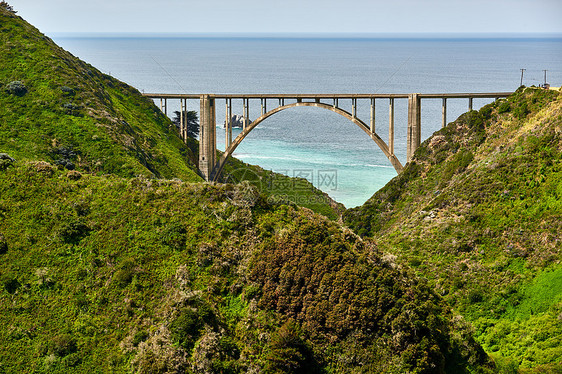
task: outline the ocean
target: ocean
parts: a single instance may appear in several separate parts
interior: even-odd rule
[[[145,92],[158,93],[270,94],[285,93],[437,93],[515,91],[520,85],[521,69],[525,69],[523,85],[542,85],[546,69],[548,82],[555,86],[562,84],[562,38],[517,37],[509,38],[464,37],[460,38],[350,37],[231,37],[201,36],[153,37],[71,36],[67,35],[53,38],[59,45],[101,70]],[[375,143],[359,127],[334,113],[321,108],[300,107],[280,112],[260,124],[236,149],[234,156],[248,163],[292,176],[307,176],[311,182],[348,208],[362,204],[397,174]],[[407,100],[395,100],[395,153],[404,165],[406,161]],[[441,127],[441,100],[422,100],[422,141]],[[388,136],[388,100],[376,100],[376,132],[387,142]],[[224,145],[225,102],[217,101],[217,146],[223,151]],[[447,120],[452,121],[468,109],[468,100],[450,99],[447,104]],[[358,117],[368,123],[370,116],[368,103],[359,101]],[[259,117],[261,109],[258,102],[251,102],[250,119]],[[475,99],[472,108],[476,109],[492,101],[488,99]],[[179,109],[179,102],[169,101],[168,114]],[[190,100],[187,110],[199,110],[198,100]],[[233,114],[242,114],[242,102],[235,103]],[[351,102],[340,101],[340,106],[351,112]]]

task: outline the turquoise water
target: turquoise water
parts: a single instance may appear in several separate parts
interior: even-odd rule
[[[548,81],[558,87],[562,81],[562,39],[376,39],[222,38],[114,38],[60,37],[55,41],[87,62],[145,92],[184,93],[421,93],[514,91],[520,84],[520,68],[525,68],[524,85],[538,85],[543,83],[543,69],[548,69]],[[397,174],[382,152],[364,132],[340,116],[324,109],[299,107],[278,113],[260,124],[237,148],[235,156],[246,162],[293,176],[306,176],[317,186],[348,207],[360,205]],[[405,164],[406,142],[407,100],[396,100],[395,151],[401,162]],[[423,100],[422,105],[422,140],[441,127],[441,100]],[[377,100],[376,113],[378,134],[387,142],[388,136],[388,101]],[[225,103],[218,101],[217,106],[217,145],[224,150],[224,136],[221,125],[225,117]],[[467,100],[448,100],[448,122],[467,110]],[[358,117],[369,122],[369,104],[359,102]],[[259,101],[251,103],[250,118],[255,120],[260,114]],[[234,102],[233,114],[242,114],[242,102]],[[188,101],[188,110],[198,110],[198,100]],[[474,102],[475,109],[491,101],[482,99]],[[170,111],[179,109],[179,103],[169,102]],[[340,106],[350,110],[351,102],[340,101]]]

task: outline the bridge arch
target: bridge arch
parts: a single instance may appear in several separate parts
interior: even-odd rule
[[[212,180],[217,181],[227,160],[234,152],[244,139],[248,136],[250,132],[262,122],[273,115],[279,112],[290,108],[299,107],[315,107],[327,109],[342,116],[355,124],[365,132],[378,146],[389,160],[392,165],[399,174],[403,170],[403,166],[395,155],[391,153],[388,145],[362,121],[358,118],[350,113],[336,106],[318,102],[299,102],[291,104],[282,105],[262,115],[246,127],[232,142],[218,160],[212,173]]]
[[[290,108],[300,106],[307,106],[324,108],[339,114],[354,123],[366,133],[379,146],[399,174],[404,168],[394,154],[394,99],[408,99],[407,150],[407,162],[411,160],[421,141],[421,99],[443,99],[442,116],[442,126],[446,126],[446,105],[447,99],[460,99],[464,98],[469,100],[469,110],[472,110],[473,98],[492,98],[496,99],[510,96],[513,92],[494,92],[492,93],[445,93],[423,94],[419,93],[407,94],[273,94],[266,95],[260,94],[225,95],[205,94],[165,94],[143,93],[143,95],[155,99],[160,99],[160,109],[167,114],[167,99],[179,99],[183,111],[187,106],[187,99],[198,99],[200,104],[200,122],[199,171],[206,181],[216,181],[227,160],[245,137],[261,122],[275,113]],[[245,128],[232,143],[229,132],[227,138],[228,146],[224,154],[216,162],[216,120],[215,99],[227,99],[227,112],[231,117],[232,99],[243,99],[245,111],[249,113],[249,99],[262,99],[262,116],[257,119]],[[374,119],[375,99],[390,99],[389,110],[389,147],[374,131]],[[371,99],[371,123],[372,129],[356,117],[356,105],[358,99]],[[339,108],[337,104],[339,99],[352,99],[353,114]],[[281,105],[272,111],[264,113],[268,99],[279,99]],[[180,136],[186,141],[186,134],[184,124],[180,121]],[[297,100],[294,104],[284,105],[284,99]],[[320,101],[334,99],[334,105],[325,104]],[[302,102],[306,99],[315,101]]]

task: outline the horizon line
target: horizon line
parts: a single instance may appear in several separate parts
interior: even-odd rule
[[[362,33],[350,32],[236,32],[110,32],[53,32],[45,34],[57,38],[167,38],[234,39],[558,39],[562,38],[562,32],[552,32],[548,33],[542,32],[399,32],[368,32]]]

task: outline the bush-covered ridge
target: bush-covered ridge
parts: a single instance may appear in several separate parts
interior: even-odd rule
[[[562,192],[562,98],[558,92],[539,89],[520,89],[510,97],[465,114],[423,143],[404,172],[373,196],[364,206],[347,211],[344,218],[347,224],[363,236],[373,237],[383,249],[397,255],[400,262],[413,266],[418,274],[428,279],[436,291],[443,295],[452,306],[475,325],[479,340],[507,372],[512,368],[550,370],[562,366],[562,328],[558,320],[562,311],[560,283]]]
[[[203,181],[197,173],[198,142],[190,138],[187,145],[181,141],[174,125],[151,101],[143,97],[137,90],[102,73],[71,55],[12,12],[0,8],[0,113],[0,151],[18,160],[41,160],[57,164],[60,168],[75,169],[84,172],[125,176],[143,176],[172,179],[177,178],[187,181]],[[248,181],[274,199],[302,205],[336,220],[343,207],[305,181],[299,181],[230,159],[224,173],[229,182]],[[272,188],[267,184],[274,180],[285,188]]]
[[[158,372],[244,372],[260,370],[267,372],[443,372],[461,372],[467,368],[485,368],[486,356],[472,339],[470,329],[458,319],[454,319],[443,302],[427,286],[351,232],[307,210],[268,203],[255,189],[245,186],[195,184],[139,178],[99,177],[61,170],[45,162],[13,165],[0,172],[0,256],[1,266],[0,315],[0,365],[4,371],[61,372],[115,371]]]
[[[59,161],[67,165],[71,163],[81,171],[108,173],[125,176],[143,175],[169,178],[178,177],[187,180],[200,180],[190,159],[188,152],[172,127],[170,120],[163,115],[150,100],[143,97],[137,90],[106,75],[68,53],[19,17],[4,9],[0,9],[0,143],[0,149],[18,159]]]

